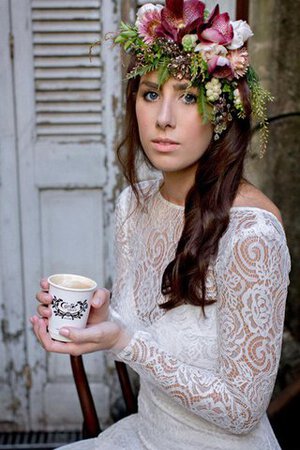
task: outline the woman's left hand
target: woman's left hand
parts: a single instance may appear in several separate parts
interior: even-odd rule
[[[73,327],[65,327],[60,330],[60,334],[70,339],[72,341],[67,343],[53,340],[48,333],[44,320],[34,315],[31,320],[35,334],[41,344],[47,351],[52,352],[69,354],[75,356],[100,350],[112,350],[117,352],[123,349],[130,341],[130,337],[123,328],[121,328],[119,324],[109,321],[102,322],[95,324],[88,325],[85,329],[80,329]]]

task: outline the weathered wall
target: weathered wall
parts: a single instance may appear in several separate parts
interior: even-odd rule
[[[290,275],[290,284],[286,320],[286,328],[280,374],[281,388],[299,374],[300,360],[300,249],[299,241],[300,227],[300,204],[299,200],[300,186],[299,156],[300,150],[300,57],[299,25],[300,21],[300,0],[263,0],[251,0],[250,5],[250,15],[249,20],[255,35],[249,47],[252,63],[261,77],[262,82],[272,93],[275,97],[275,101],[269,107],[269,117],[284,116],[270,122],[270,137],[268,149],[265,157],[261,160],[258,155],[258,143],[255,137],[252,146],[252,154],[248,162],[247,172],[248,178],[263,190],[277,205],[282,212],[292,260],[292,271]],[[293,116],[289,113],[298,113]]]

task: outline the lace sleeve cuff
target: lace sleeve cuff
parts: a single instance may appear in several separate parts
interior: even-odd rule
[[[141,353],[139,352],[139,348],[144,345],[148,346],[147,345],[147,341],[149,338],[149,333],[141,331],[136,331],[132,336],[130,341],[127,346],[116,354],[119,360],[121,360],[127,363],[134,363],[138,362],[142,363]]]

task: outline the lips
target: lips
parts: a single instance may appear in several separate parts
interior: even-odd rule
[[[157,138],[157,139],[152,140],[152,146],[155,151],[159,153],[171,153],[175,151],[178,148],[179,144],[179,143],[170,139],[161,138]]]
[[[151,141],[153,146],[154,150],[160,153],[170,153],[174,151],[178,148],[179,144],[179,143],[173,140],[165,138],[156,138]]]
[[[170,139],[162,138],[156,138],[158,139],[153,139],[152,141],[153,143],[169,145],[178,145],[179,143]]]

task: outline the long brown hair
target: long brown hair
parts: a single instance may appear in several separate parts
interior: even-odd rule
[[[244,119],[235,118],[229,123],[228,127],[219,140],[212,140],[208,148],[199,160],[194,183],[186,198],[184,216],[184,227],[179,241],[174,259],[168,264],[163,275],[161,290],[167,301],[160,306],[169,310],[180,304],[185,303],[201,306],[204,312],[204,306],[213,302],[206,299],[205,282],[209,265],[217,253],[219,240],[227,229],[229,222],[229,213],[239,187],[244,180],[243,176],[244,162],[251,132],[250,122],[251,108],[249,90],[245,80],[239,82],[238,88],[241,94],[246,115]],[[126,95],[125,137],[116,150],[125,176],[131,186],[139,204],[141,194],[136,184],[138,180],[137,173],[137,161],[142,153],[147,164],[151,166],[151,163],[144,154],[140,141],[135,107],[136,97],[140,81],[138,77],[128,81]]]

